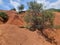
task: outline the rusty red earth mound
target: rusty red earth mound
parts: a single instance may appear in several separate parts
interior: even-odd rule
[[[5,24],[4,25],[0,25],[0,45],[56,45],[53,43],[49,43],[51,42],[46,41],[44,37],[37,33],[38,31],[37,30],[33,32],[28,30],[28,29],[23,28],[25,29],[19,28],[15,25]],[[57,45],[60,45],[60,30],[57,30],[56,33],[46,30],[45,31],[47,34],[48,32],[49,37],[52,37],[50,38],[54,37],[56,39]]]
[[[47,36],[48,34],[48,37],[52,39],[52,43],[50,43],[50,42],[45,39],[47,38],[45,38],[40,34],[42,33],[37,30],[33,32],[25,28],[20,28],[17,26],[23,26],[25,23],[23,18],[25,14],[25,12],[18,15],[15,11],[3,11],[6,12],[8,14],[9,18],[7,22],[5,23],[7,24],[1,24],[0,27],[0,45],[60,45],[60,29],[57,29],[56,31],[56,28],[54,33],[53,31],[49,29],[45,29],[44,32]],[[55,17],[55,20],[54,21],[55,25],[60,25],[60,19],[59,21],[60,17],[60,13],[56,12],[54,13]]]

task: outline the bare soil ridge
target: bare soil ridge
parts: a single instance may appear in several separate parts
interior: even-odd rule
[[[57,42],[57,44],[53,43],[53,40],[51,44],[50,42],[47,41],[41,34],[40,32],[38,32],[38,30],[35,31],[33,32],[25,28],[19,28],[19,26],[23,26],[26,23],[24,22],[23,17],[25,15],[25,13],[22,13],[17,16],[17,13],[15,11],[3,11],[6,12],[8,15],[9,16],[9,20],[6,22],[6,24],[4,24],[3,23],[0,25],[0,45],[60,45],[60,29],[57,29],[57,30],[55,29],[55,32],[53,32],[50,29],[46,29],[44,32],[45,34],[48,35],[48,37],[53,39],[54,38],[55,42]],[[55,20],[54,20],[55,25],[60,25],[60,13],[56,12],[54,14],[55,15]],[[18,19],[17,17],[19,17]],[[16,17],[17,16],[17,17]],[[49,31],[50,30],[50,31]]]

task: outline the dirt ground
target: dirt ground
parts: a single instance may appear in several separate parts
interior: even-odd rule
[[[52,41],[52,43],[49,42],[41,35],[40,32],[38,32],[38,30],[37,30],[33,32],[33,31],[31,31],[25,28],[21,28],[19,26],[23,26],[26,23],[24,22],[23,17],[25,13],[21,14],[17,16],[17,15],[15,11],[6,11],[7,14],[8,14],[9,17],[9,20],[5,24],[2,24],[0,25],[0,45],[60,45],[60,29],[58,29],[57,30],[55,29],[55,32],[52,31],[50,29],[47,29],[44,32],[45,34],[48,35],[49,38],[54,38],[54,41]],[[56,25],[60,25],[60,13],[55,12],[55,19],[54,22]],[[18,19],[17,17],[19,17]],[[50,31],[49,30],[50,30]],[[55,41],[55,42],[54,42]],[[56,44],[55,44],[56,43]]]

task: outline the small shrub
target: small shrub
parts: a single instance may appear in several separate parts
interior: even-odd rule
[[[0,12],[0,17],[2,17],[4,24],[8,19],[8,17],[6,13],[4,12]]]
[[[14,8],[10,9],[16,11],[16,9]]]
[[[55,30],[56,29],[60,29],[60,25],[54,25]]]
[[[28,10],[26,15],[25,16],[24,21],[25,19],[26,23],[32,25],[32,29],[33,28],[41,30],[45,28],[53,28],[54,23],[53,25],[54,16],[52,12],[50,11],[43,10],[43,8],[42,4],[38,4],[37,2],[30,2],[29,4],[28,2],[29,8],[29,10]]]
[[[19,11],[19,13],[23,11],[24,7],[24,5],[22,3],[21,6],[18,7]]]
[[[37,2],[29,2],[28,4],[29,8],[28,12],[25,16],[24,19],[26,22],[26,23],[31,31],[35,31],[37,29],[41,32],[42,36],[50,42],[52,42],[52,38],[49,38],[48,35],[47,36],[44,32],[44,28],[45,30],[47,28],[48,30],[48,28],[53,29],[54,23],[53,24],[54,19],[54,16],[52,12],[50,11],[43,10],[42,4],[38,4]],[[55,42],[55,41],[54,40],[54,42]]]
[[[53,28],[54,25],[53,20],[54,22],[54,17],[55,17],[51,11],[44,11],[42,14],[42,18],[45,26],[46,28],[46,26],[50,28]]]

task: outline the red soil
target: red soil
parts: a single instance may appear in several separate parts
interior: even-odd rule
[[[54,20],[55,25],[60,25],[60,12],[55,12],[54,16],[55,14],[55,22]]]
[[[46,41],[46,39],[40,34],[37,33],[39,31],[36,30],[36,31],[33,32],[29,30],[24,28],[19,28],[18,26],[23,26],[25,23],[23,19],[23,17],[25,13],[19,14],[19,16],[17,16],[17,15],[15,11],[5,11],[8,15],[9,16],[9,19],[6,24],[2,24],[2,25],[0,25],[0,45],[56,45],[54,43],[51,44],[50,42]],[[57,45],[60,45],[60,29],[57,30],[55,30],[55,32],[51,31],[50,29],[47,30],[47,29],[44,32],[46,35],[48,35],[49,38],[55,38],[55,40],[57,42]],[[59,20],[60,19],[60,15],[59,15],[60,13],[55,12],[55,14],[56,16],[55,16],[55,21],[53,22],[58,25],[60,24],[60,20]],[[18,19],[17,17],[19,17]],[[17,17],[16,16],[17,16]]]
[[[17,14],[15,11],[8,11],[6,12],[8,15],[9,16],[9,20],[7,21],[8,24],[13,24],[18,26],[21,26],[24,25],[23,17],[22,17],[24,15],[24,13],[23,14]],[[22,15],[22,16],[21,16]]]

